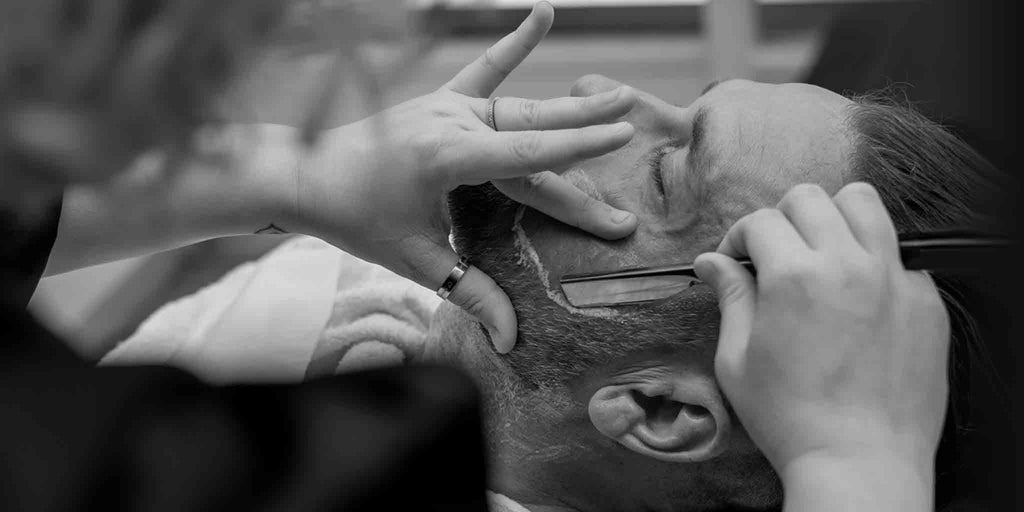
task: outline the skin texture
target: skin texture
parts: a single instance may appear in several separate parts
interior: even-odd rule
[[[620,308],[620,314],[602,318],[573,311],[557,298],[557,281],[563,274],[691,261],[701,253],[714,250],[731,224],[759,208],[774,207],[790,187],[810,181],[835,194],[847,180],[845,163],[853,145],[844,120],[848,99],[816,87],[800,84],[771,85],[735,80],[719,84],[686,107],[675,107],[642,92],[634,109],[623,118],[634,126],[637,134],[624,148],[569,168],[563,176],[590,195],[638,215],[639,227],[632,236],[613,242],[597,240],[530,210],[499,211],[495,232],[507,234],[508,254],[480,267],[495,276],[517,307],[521,329],[517,348],[505,359],[488,349],[478,326],[451,307],[443,307],[435,318],[430,358],[460,362],[481,378],[491,400],[492,453],[496,456],[494,487],[523,502],[579,510],[612,510],[642,506],[657,511],[689,506],[708,508],[726,505],[723,496],[743,506],[770,507],[779,504],[778,484],[721,396],[713,377],[718,318],[714,294],[704,286],[687,295],[644,308]],[[696,114],[703,106],[707,111],[704,134],[708,168],[699,173],[688,148]],[[586,76],[573,84],[572,96],[589,96],[622,85],[602,76]],[[662,163],[664,196],[651,178],[649,154],[668,144]],[[634,391],[675,406],[654,406],[671,417],[662,423],[636,401]],[[521,383],[524,373],[542,383],[537,390]],[[558,386],[553,375],[575,376]]]

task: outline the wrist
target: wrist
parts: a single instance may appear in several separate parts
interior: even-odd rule
[[[352,233],[355,228],[351,220],[360,216],[355,213],[368,207],[364,200],[374,197],[372,187],[368,187],[367,177],[361,170],[367,169],[373,150],[359,123],[335,128],[324,132],[316,146],[308,149],[296,146],[296,162],[292,176],[290,203],[283,209],[285,222],[292,227],[291,231],[318,237],[340,246],[340,241]]]
[[[845,455],[817,453],[805,455],[781,468],[779,472],[785,491],[787,511],[804,510],[826,510],[929,511],[933,509],[934,491],[934,460],[899,456],[888,453],[865,453]]]
[[[297,174],[300,163],[301,149],[296,139],[296,128],[280,125],[261,124],[232,127],[229,134],[234,167],[232,172],[220,174],[223,178],[210,185],[210,190],[215,191],[218,214],[212,215],[218,236],[240,235],[259,233],[301,232],[297,211]]]

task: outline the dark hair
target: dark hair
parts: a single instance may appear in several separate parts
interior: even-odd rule
[[[1010,192],[1014,190],[1009,176],[1001,172],[948,128],[927,118],[891,90],[853,97],[849,121],[856,134],[854,154],[851,164],[852,179],[872,183],[879,192],[899,232],[971,229],[1005,235],[1009,232],[1008,221],[1013,218]],[[990,273],[967,278],[960,276],[933,275],[950,316],[952,338],[949,370],[950,392],[949,407],[937,464],[938,503],[943,503],[957,495],[965,494],[962,483],[977,478],[979,467],[967,468],[967,459],[973,457],[972,465],[992,465],[992,460],[966,455],[972,444],[992,442],[980,436],[991,436],[992,432],[979,433],[975,416],[979,413],[1004,422],[1009,409],[1005,387],[985,341],[1007,324],[1007,318],[1000,318]]]
[[[853,180],[870,182],[878,189],[899,232],[921,232],[963,227],[985,231],[1001,231],[1000,223],[1006,220],[1010,205],[1006,191],[1009,186],[1008,178],[971,147],[945,127],[927,118],[906,101],[899,100],[892,90],[853,97],[848,124],[854,129],[856,139],[851,171]]]

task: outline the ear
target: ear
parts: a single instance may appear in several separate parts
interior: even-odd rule
[[[598,431],[637,453],[667,462],[697,462],[714,458],[726,448],[731,428],[731,421],[716,383],[710,376],[694,372],[673,372],[646,377],[634,382],[600,387],[590,398],[588,410],[591,422]]]

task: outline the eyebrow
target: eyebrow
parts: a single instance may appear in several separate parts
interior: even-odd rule
[[[699,179],[705,176],[710,166],[710,161],[708,160],[706,136],[710,107],[705,103],[698,108],[694,116],[691,130],[690,153],[691,168]],[[701,96],[706,94],[717,86],[723,82],[723,80],[714,80],[706,85],[702,91]]]
[[[707,121],[709,116],[710,108],[706,105],[702,105],[698,109],[694,116],[690,144],[690,160],[694,171],[698,178],[705,176],[710,165],[707,152]]]
[[[691,130],[691,137],[688,144],[690,156],[690,167],[697,180],[700,180],[707,175],[710,168],[706,145],[706,135],[707,121],[710,109],[706,104],[698,107],[693,119]],[[704,87],[700,94],[701,97],[706,94],[725,80],[713,80]],[[681,108],[686,108],[681,105],[676,105]]]

